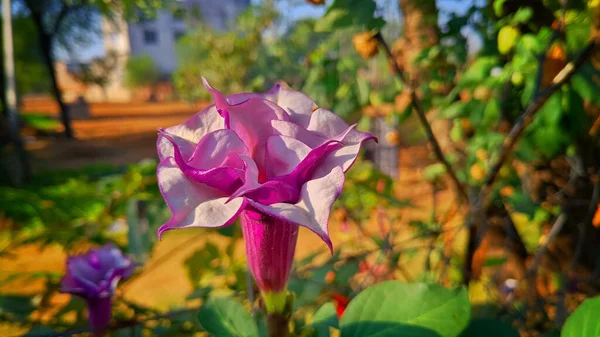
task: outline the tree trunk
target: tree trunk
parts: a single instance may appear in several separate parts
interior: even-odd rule
[[[53,51],[53,38],[52,34],[47,32],[44,25],[42,14],[39,8],[36,7],[36,2],[30,0],[26,0],[25,3],[31,13],[31,17],[37,29],[39,42],[44,62],[46,65],[51,81],[53,94],[60,108],[60,117],[65,129],[65,136],[70,139],[74,138],[74,136],[71,125],[71,120],[69,114],[68,107],[63,100],[61,91],[58,85],[54,62]]]
[[[424,50],[439,44],[439,29],[437,25],[438,13],[435,0],[399,0],[399,5],[404,17],[404,37],[398,49],[401,56],[404,69],[409,75],[411,80],[420,83],[427,79],[426,71],[414,63],[414,59]]]
[[[40,31],[40,44],[43,57],[45,63],[51,80],[53,94],[60,108],[60,115],[61,121],[64,127],[65,136],[70,139],[74,139],[74,136],[71,124],[71,119],[69,115],[69,109],[65,102],[63,101],[62,94],[57,81],[56,70],[54,64],[54,59],[52,53],[52,42],[51,37],[45,34]]]
[[[13,45],[12,17],[10,0],[2,0],[3,25],[2,29],[3,37],[3,51],[4,61],[2,75],[2,91],[0,94],[7,116],[9,134],[12,141],[18,157],[17,165],[18,165],[16,176],[13,182],[18,186],[30,178],[31,171],[28,157],[21,139],[20,130],[20,123],[17,107],[15,71]]]

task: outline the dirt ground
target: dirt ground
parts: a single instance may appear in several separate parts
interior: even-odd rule
[[[155,158],[156,128],[170,126],[180,123],[199,110],[200,106],[194,106],[184,103],[99,104],[90,106],[92,118],[73,122],[77,140],[66,140],[61,137],[51,140],[29,141],[28,146],[33,156],[34,170],[54,168],[74,168],[97,163],[110,163],[120,165],[133,163],[145,158]],[[192,289],[181,263],[193,252],[204,245],[212,236],[202,236],[190,243],[190,235],[198,235],[193,230],[167,234],[164,240],[158,244],[148,265],[150,269],[155,262],[165,260],[165,256],[169,255],[167,262],[161,262],[161,266],[145,274],[127,286],[125,296],[130,300],[164,309],[179,306]],[[421,179],[422,171],[432,160],[425,145],[402,147],[399,156],[400,166],[397,186],[398,198],[412,200],[414,208],[400,210],[403,225],[414,219],[424,219],[429,216],[433,202],[431,187]],[[63,272],[65,255],[57,246],[41,251],[36,247],[26,247],[17,252],[17,258],[0,260],[0,270],[7,275],[15,272],[36,271]],[[302,229],[298,245],[297,258],[303,257],[317,250],[325,250],[316,236]],[[56,114],[56,106],[51,102],[26,102],[24,112]],[[449,191],[437,192],[437,209],[444,213],[451,207],[453,199]],[[353,233],[342,233],[339,226],[333,222],[330,228],[334,245],[351,240]],[[25,286],[19,286],[18,292],[36,292],[43,284],[32,282]],[[13,292],[16,288],[6,285],[0,288],[0,293]],[[0,326],[0,335],[11,332]],[[57,299],[58,303],[66,301],[67,295]],[[422,259],[411,262],[421,265]],[[239,252],[244,253],[240,246]],[[19,332],[12,331],[9,335]]]

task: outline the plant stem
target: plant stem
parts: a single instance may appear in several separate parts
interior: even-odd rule
[[[468,196],[466,190],[458,178],[453,168],[446,158],[434,134],[430,124],[427,119],[425,111],[413,85],[404,75],[397,63],[389,47],[379,31],[374,37],[383,48],[388,59],[393,68],[395,75],[407,86],[410,91],[411,99],[411,103],[416,112],[418,117],[437,158],[445,167],[448,174],[453,182],[458,193],[461,199],[468,201]]]
[[[268,334],[269,337],[290,337],[289,330],[289,318],[286,314],[271,313],[273,314],[268,314],[267,318]]]

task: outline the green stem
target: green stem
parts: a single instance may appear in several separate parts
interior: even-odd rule
[[[270,313],[279,314],[283,313],[286,307],[287,298],[287,294],[286,290],[281,292],[266,292],[262,294],[264,301],[267,313],[272,314]]]

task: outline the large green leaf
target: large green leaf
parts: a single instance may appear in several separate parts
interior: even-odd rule
[[[351,301],[340,321],[340,325],[343,337],[396,336],[415,336],[423,337],[428,336],[455,337],[467,326],[470,316],[470,305],[466,289],[462,288],[451,290],[438,285],[416,283],[410,284],[393,281],[388,281],[368,288]]]
[[[217,297],[209,299],[200,309],[198,313],[198,319],[203,328],[212,335],[216,337],[258,337],[258,329],[251,316],[238,302],[231,298]]]
[[[567,320],[562,330],[561,337],[600,337],[600,319],[598,319],[600,315],[600,297],[585,300],[572,314]]]
[[[493,319],[487,319],[482,318],[478,319],[474,319],[470,322],[468,326],[460,335],[460,337],[519,337],[519,333],[509,324],[505,322]]]
[[[330,337],[329,331],[329,327],[338,328],[339,322],[336,314],[336,310],[334,304],[330,302],[326,303],[318,309],[313,318],[313,322],[312,326],[315,330],[315,337]]]

